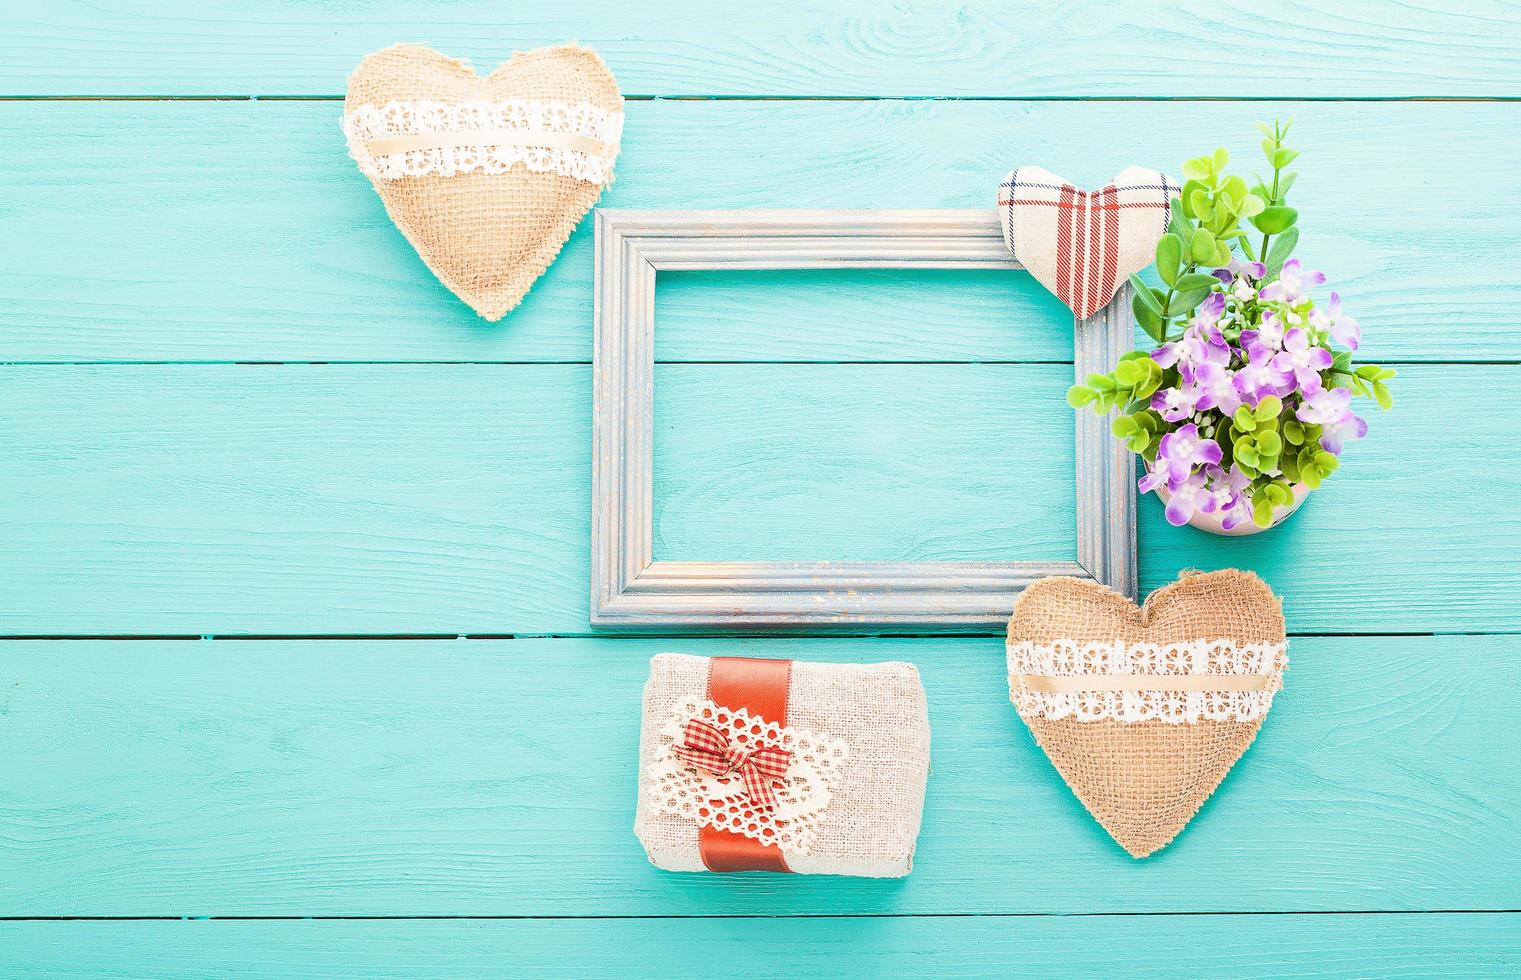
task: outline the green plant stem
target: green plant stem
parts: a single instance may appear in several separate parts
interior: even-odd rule
[[[1162,335],[1158,345],[1164,345],[1169,342],[1169,328],[1171,321],[1167,311],[1175,291],[1175,286],[1169,285],[1167,293],[1163,303],[1163,319],[1161,331]],[[1191,260],[1179,275],[1175,278],[1174,282],[1186,275],[1192,274],[1198,265]]]
[[[1278,192],[1281,170],[1274,162],[1274,171],[1273,182],[1268,205],[1278,205]],[[1264,233],[1260,249],[1260,259],[1265,265],[1267,261],[1268,245],[1271,235]],[[1275,151],[1282,148],[1282,133],[1277,120],[1275,120],[1274,129],[1274,145]]]

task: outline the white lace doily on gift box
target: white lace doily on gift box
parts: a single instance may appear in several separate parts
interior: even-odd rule
[[[659,810],[707,826],[729,831],[796,853],[807,853],[820,817],[828,805],[850,753],[846,740],[771,722],[703,700],[677,704],[657,737],[662,741],[656,758],[647,771],[653,805]],[[732,744],[747,752],[763,747],[783,748],[792,755],[785,777],[775,786],[778,804],[771,812],[754,807],[746,796],[743,780],[736,775],[716,776],[691,766],[676,756],[674,749],[684,738],[684,727],[695,717],[726,731]]]

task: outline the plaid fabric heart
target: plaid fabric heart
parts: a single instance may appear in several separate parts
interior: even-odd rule
[[[1037,166],[1016,167],[999,187],[998,204],[1004,240],[1018,262],[1074,312],[1078,320],[1087,319],[1109,302],[1127,276],[1151,263],[1157,242],[1168,226],[1170,200],[1181,192],[1178,183],[1160,172],[1130,166],[1097,191],[1085,191]]]

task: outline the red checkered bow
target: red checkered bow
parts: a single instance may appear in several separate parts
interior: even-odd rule
[[[783,778],[790,763],[791,752],[780,748],[762,747],[748,753],[732,743],[727,732],[695,717],[684,728],[685,742],[674,749],[676,755],[685,763],[718,776],[736,773],[743,779],[747,796],[759,809],[770,810],[776,806],[777,799],[772,787],[773,783]]]

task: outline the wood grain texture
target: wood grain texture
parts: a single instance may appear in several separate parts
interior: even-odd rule
[[[0,634],[577,634],[589,630],[590,370],[580,365],[158,366],[14,366],[0,370],[8,451],[0,458],[0,565],[8,586],[0,595]],[[857,547],[879,557],[965,559],[1018,556],[1033,537],[1054,547],[1072,512],[1045,489],[1028,499],[1030,471],[1070,486],[1071,422],[1051,425],[1069,365],[671,365],[661,365],[662,428],[674,451],[657,461],[659,533],[666,548],[795,553],[794,535],[807,535],[818,557],[850,558]],[[1521,495],[1518,451],[1488,394],[1521,383],[1518,366],[1411,366],[1397,379],[1395,411],[1372,416],[1367,440],[1349,445],[1344,466],[1284,527],[1243,542],[1167,526],[1153,497],[1139,504],[1141,591],[1164,585],[1182,568],[1240,566],[1258,571],[1284,597],[1290,630],[1315,632],[1518,631],[1521,521],[1506,503]],[[707,417],[748,407],[757,420],[796,412],[794,371],[830,397],[815,399],[813,451],[792,458],[777,442],[733,437]],[[1439,491],[1422,461],[1458,451],[1487,488],[1481,497]],[[940,440],[943,474],[908,468],[890,449],[924,447]],[[856,468],[848,475],[816,465],[828,435]],[[908,526],[853,519],[850,496]],[[714,525],[712,512],[767,516],[727,528]],[[938,390],[945,396],[935,412],[907,413],[924,395]]]
[[[10,976],[199,978],[228,975],[338,977],[465,977],[800,976],[831,975],[1006,977],[1015,971],[1037,976],[1174,977],[1178,975],[1284,977],[1408,976],[1495,977],[1521,970],[1521,942],[1512,917],[1491,914],[1403,915],[965,918],[733,919],[712,921],[599,919],[491,921],[245,921],[0,923],[0,968]],[[1166,963],[1148,953],[1167,949]]]
[[[1072,414],[1063,397],[1072,372],[1067,366],[811,365],[766,367],[757,365],[659,366],[656,371],[654,460],[655,554],[661,560],[711,561],[800,560],[832,557],[885,561],[1075,559],[1075,471]],[[978,498],[990,502],[991,535],[980,533],[957,517]]]
[[[1142,863],[1121,852],[1075,800],[1010,707],[999,638],[918,640],[564,639],[496,641],[9,641],[0,664],[0,736],[9,766],[0,805],[0,915],[764,915],[1512,909],[1521,868],[1520,771],[1496,753],[1495,732],[1508,730],[1521,677],[1521,647],[1515,637],[1296,639],[1286,685],[1255,744],[1174,845]],[[868,662],[908,658],[921,669],[935,738],[925,814],[913,875],[900,880],[671,874],[650,867],[633,833],[640,695],[651,655],[665,650]]]
[[[0,171],[0,361],[158,360],[417,360],[590,361],[592,240],[588,221],[519,309],[497,325],[482,322],[435,281],[387,219],[377,198],[345,153],[337,104],[280,102],[0,103],[6,164]],[[1294,114],[1304,173],[1294,193],[1306,217],[1303,257],[1326,270],[1364,326],[1370,359],[1521,361],[1521,328],[1514,314],[1521,187],[1513,178],[1514,135],[1521,113],[1516,104],[817,102],[678,102],[632,103],[617,181],[602,200],[610,208],[990,207],[997,182],[1017,163],[1037,161],[1091,187],[1134,162],[1175,171],[1180,156],[1224,142],[1250,168],[1257,157],[1253,120]],[[803,273],[674,274],[660,286],[658,357],[668,360],[1070,360],[1070,316],[1024,273],[857,273],[826,277]],[[1450,166],[1454,146],[1462,146],[1463,166]]]
[[[794,0],[725,9],[722,16],[684,0],[594,0],[569,7],[380,0],[356,9],[347,4],[260,0],[225,9],[183,0],[159,0],[149,7],[124,1],[16,3],[6,12],[7,32],[0,50],[0,94],[342,94],[347,75],[366,52],[403,40],[426,42],[488,70],[513,51],[575,39],[598,48],[628,94],[679,96],[1339,96],[1500,96],[1521,94],[1521,17],[1514,6],[1497,0],[1428,4],[1416,9],[1388,0],[1346,5],[1323,0],[1295,0],[1241,18],[1201,0],[1181,4],[1088,2],[1070,6],[973,0],[949,7],[850,0],[825,7]]]

